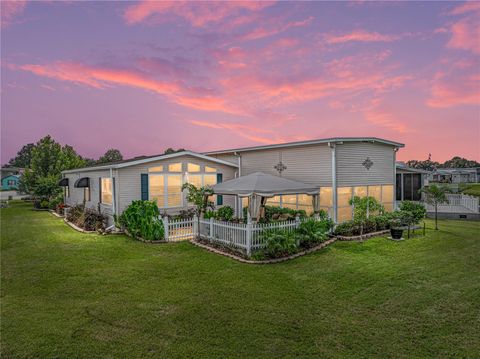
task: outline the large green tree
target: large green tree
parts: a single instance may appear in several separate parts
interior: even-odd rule
[[[119,150],[117,149],[110,149],[102,156],[101,156],[97,162],[97,164],[101,164],[119,161],[123,160],[123,156]]]
[[[474,160],[468,160],[465,158],[457,156],[456,156],[442,164],[441,167],[446,168],[463,168],[480,167],[480,163]]]
[[[35,147],[34,143],[30,143],[25,145],[24,145],[21,150],[17,152],[17,154],[14,158],[10,159],[7,165],[9,167],[15,167],[26,168],[30,166],[31,159],[32,155],[32,152]]]
[[[61,188],[57,185],[61,177],[61,171],[85,166],[85,161],[76,152],[72,147],[68,145],[62,146],[58,143],[49,135],[48,135],[38,141],[32,150],[31,161],[29,166],[21,178],[20,183],[20,189],[21,191],[43,197],[51,198],[61,192]]]

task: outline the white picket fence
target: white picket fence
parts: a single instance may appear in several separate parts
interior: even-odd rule
[[[161,218],[164,224],[165,238],[166,241],[173,241],[186,240],[193,239],[195,231],[194,232],[194,227],[196,223],[193,218],[191,219],[171,220],[166,216]]]
[[[465,209],[469,212],[480,213],[480,206],[478,197],[470,196],[462,194],[446,194],[448,202],[443,204],[438,205],[438,212],[452,212],[450,213],[461,211]],[[434,211],[434,206],[428,205],[427,203],[426,207],[427,211],[432,212]]]
[[[298,217],[294,220],[278,222],[264,224],[260,223],[235,223],[216,220],[212,218],[208,219],[201,219],[198,222],[196,217],[185,220],[169,220],[168,217],[162,217],[165,230],[165,241],[171,241],[186,240],[199,236],[210,241],[244,250],[249,256],[253,250],[261,248],[264,244],[262,237],[262,232],[269,230],[282,229],[289,231],[293,231],[300,225],[301,221]]]

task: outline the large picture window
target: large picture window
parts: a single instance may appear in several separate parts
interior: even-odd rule
[[[182,175],[150,175],[149,186],[150,199],[156,201],[159,208],[166,208],[181,207],[183,204],[182,183]]]
[[[110,178],[101,178],[101,203],[111,205],[112,203],[113,196],[113,192],[112,179]]]

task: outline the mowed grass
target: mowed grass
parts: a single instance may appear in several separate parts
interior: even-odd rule
[[[469,195],[480,197],[480,183],[473,183],[469,184],[464,184],[460,186],[460,189],[462,193]]]
[[[440,221],[440,231],[434,232],[430,221],[426,236],[398,242],[376,237],[364,243],[338,242],[324,250],[284,263],[272,265],[246,265],[200,249],[187,242],[157,245],[145,244],[123,236],[84,235],[73,230],[49,213],[32,211],[27,203],[14,203],[10,208],[1,210],[1,358],[88,358],[105,357],[138,358],[317,357],[380,358],[449,357],[478,357],[480,352],[480,222]]]

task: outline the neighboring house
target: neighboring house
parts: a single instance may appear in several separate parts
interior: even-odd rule
[[[23,174],[24,170],[24,168],[14,167],[2,167],[0,177],[3,178],[9,175],[16,175],[20,176]]]
[[[216,151],[201,154],[188,151],[167,155],[144,157],[100,166],[64,171],[65,203],[71,205],[85,201],[88,207],[99,208],[111,218],[113,214],[120,214],[133,200],[148,199],[157,201],[161,212],[176,213],[189,207],[181,190],[182,183],[189,182],[197,185],[206,184],[212,185],[219,182],[256,172],[262,172],[318,186],[320,207],[326,210],[336,222],[341,222],[352,218],[353,209],[348,201],[354,196],[373,196],[384,205],[387,210],[393,210],[395,206],[396,162],[396,153],[404,144],[377,138],[363,137],[359,138],[334,138]],[[313,211],[312,196],[301,194],[275,197],[268,200],[268,204]],[[228,205],[234,208],[236,215],[241,216],[245,202],[234,196],[219,196],[214,200],[217,206]]]
[[[397,162],[396,167],[396,201],[399,202],[406,200],[413,201],[419,201],[423,198],[420,192],[419,192],[421,188],[428,184],[428,177],[431,172],[423,170],[412,168],[407,166],[401,162]]]
[[[1,179],[2,189],[3,190],[18,190],[18,185],[20,177],[21,176],[15,175],[7,175]]]
[[[448,183],[476,183],[480,182],[480,168],[441,168],[437,169],[429,174],[429,179],[431,182]]]

